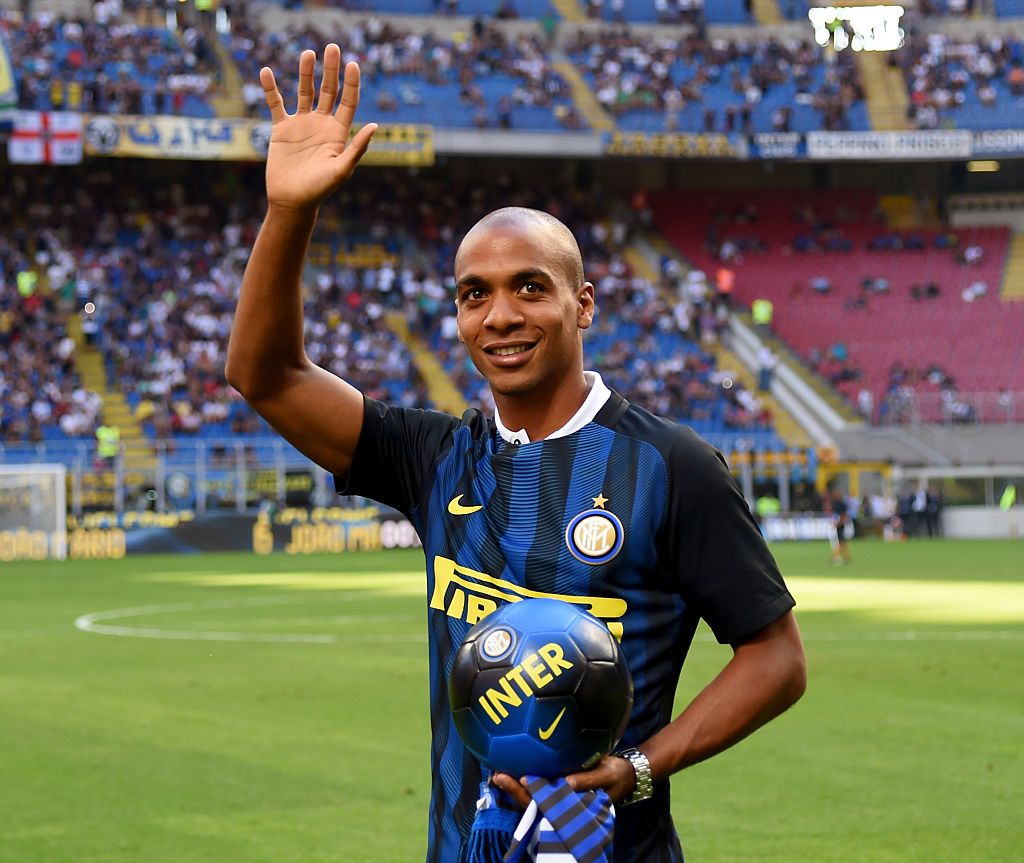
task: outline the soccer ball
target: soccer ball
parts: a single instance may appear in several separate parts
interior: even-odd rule
[[[518,777],[526,774],[553,777],[588,769],[614,748],[624,732],[633,706],[633,687],[630,673],[617,643],[603,623],[575,605],[554,599],[532,598],[506,604],[472,627],[457,652],[448,679],[449,699],[457,731],[472,754],[489,768]]]

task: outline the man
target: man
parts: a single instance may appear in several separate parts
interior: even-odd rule
[[[849,549],[848,534],[852,520],[852,516],[847,499],[840,488],[833,487],[827,490],[824,498],[826,509],[832,520],[832,529],[830,535],[831,559],[832,565],[837,566],[852,563],[852,558]]]
[[[227,378],[282,435],[335,476],[339,491],[373,497],[406,513],[420,533],[427,559],[433,778],[428,855],[430,863],[460,861],[484,770],[462,747],[448,711],[445,678],[456,649],[470,626],[502,602],[538,595],[553,596],[598,610],[620,639],[636,683],[635,709],[623,742],[630,757],[607,756],[592,770],[568,778],[576,790],[605,789],[618,807],[615,863],[683,860],[669,812],[669,775],[728,747],[791,705],[805,689],[805,660],[790,596],[722,458],[690,432],[629,405],[583,367],[582,334],[594,317],[594,287],[584,279],[580,250],[568,229],[549,214],[514,207],[492,213],[468,232],[459,249],[455,265],[458,334],[492,389],[497,409],[493,422],[472,409],[462,417],[390,407],[370,399],[309,360],[304,351],[300,273],[319,203],[351,175],[377,127],[368,123],[345,145],[358,100],[359,72],[355,63],[346,65],[340,106],[335,114],[341,52],[333,43],[326,48],[320,97],[313,111],[313,51],[300,57],[297,113],[288,117],[270,69],[260,71],[273,126],[267,168],[268,214],[250,257],[229,346]],[[669,722],[677,679],[700,615],[735,652],[725,668],[674,721]],[[496,775],[489,780],[524,807],[530,795],[516,777]]]

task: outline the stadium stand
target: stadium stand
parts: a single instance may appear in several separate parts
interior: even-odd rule
[[[19,335],[4,349],[19,351],[29,333],[44,334],[50,355],[43,366],[14,372],[20,386],[6,388],[3,435],[9,441],[69,441],[68,456],[78,452],[73,440],[89,441],[101,416],[101,399],[92,394],[90,420],[73,426],[59,420],[78,399],[73,350],[68,359],[67,317],[91,302],[96,311],[80,313],[89,351],[99,351],[110,390],[122,394],[150,440],[239,440],[255,444],[271,432],[222,380],[226,345],[237,290],[262,209],[257,172],[230,174],[212,188],[208,176],[183,176],[168,185],[138,183],[103,172],[90,172],[82,184],[64,183],[54,173],[32,186],[21,180],[6,212],[0,234],[22,237],[18,213],[34,215],[51,233],[26,234],[18,247],[5,247],[4,268],[9,275],[61,261],[31,301],[5,299],[0,325]],[[508,177],[491,188],[454,183],[444,175],[403,184],[383,170],[343,191],[323,212],[307,272],[307,349],[313,360],[347,378],[368,395],[411,406],[431,406],[431,396],[408,351],[386,322],[388,313],[404,314],[412,331],[428,335],[468,402],[483,401],[483,384],[454,337],[450,273],[457,240],[474,220],[500,202],[539,206],[560,213],[581,239],[589,274],[597,286],[600,314],[587,346],[592,360],[626,396],[658,412],[688,421],[720,445],[782,449],[769,412],[753,392],[724,380],[710,351],[727,321],[727,310],[713,289],[669,270],[660,285],[632,274],[622,255],[633,224],[646,216],[605,195],[554,188],[542,198],[518,190]],[[48,411],[39,406],[35,424],[27,420],[33,406],[25,398],[43,378],[58,383]],[[378,248],[378,256],[356,261],[347,248]],[[20,333],[29,308],[36,317],[36,328]],[[331,243],[342,232],[350,235],[348,247]]]
[[[73,341],[68,345],[67,316],[90,302],[96,310],[81,312],[88,343],[102,354],[108,385],[124,395],[149,437],[248,435],[270,431],[222,380],[227,337],[242,272],[258,225],[259,197],[230,182],[213,195],[205,178],[175,184],[137,186],[108,174],[92,173],[82,185],[63,183],[49,173],[30,186],[20,176],[4,214],[0,236],[15,237],[19,245],[3,242],[5,284],[29,282],[18,274],[44,272],[47,282],[15,299],[3,292],[1,322],[5,355],[28,358],[27,346],[37,347],[40,355],[14,365],[14,374],[4,387],[4,435],[7,440],[89,438],[93,433],[102,408],[96,394],[80,394],[75,374]],[[382,321],[383,308],[359,280],[366,270],[333,268],[315,283],[307,302],[309,353],[316,361],[355,382],[365,392],[403,404],[430,405],[408,353]],[[44,387],[51,409],[29,405],[26,397]],[[77,422],[72,408],[81,402],[89,405],[88,416]],[[31,232],[26,227],[26,214],[46,226]]]
[[[762,297],[774,303],[773,330],[855,405],[862,390],[870,392],[877,420],[898,420],[900,400],[910,403],[908,391],[939,394],[924,420],[974,420],[960,393],[1013,391],[1024,388],[1024,365],[1019,334],[1024,326],[1024,303],[1003,302],[1000,296],[1010,236],[1006,227],[893,231],[880,219],[877,196],[871,192],[701,192],[688,194],[684,207],[677,196],[666,194],[653,199],[655,223],[694,265],[707,269],[726,264],[736,272],[736,299],[745,306]],[[975,333],[987,334],[980,345]]]
[[[579,32],[567,49],[604,107],[617,117],[620,129],[638,131],[719,131],[730,132],[807,131],[813,129],[870,129],[857,66],[848,54],[827,55],[807,41],[771,39],[761,42],[665,36],[653,39],[621,32],[594,34]]]
[[[704,20],[717,23],[741,23],[745,21],[743,0],[728,0],[711,3],[707,8],[702,0],[579,0],[588,18],[618,23],[640,23],[683,24],[702,25]]]
[[[0,442],[20,441],[39,442],[75,435],[92,435],[101,413],[102,402],[98,394],[83,387],[75,366],[75,345],[58,315],[58,296],[39,284],[33,267],[16,247],[22,243],[16,239],[14,246],[5,238],[0,238],[0,267],[5,285],[18,285],[17,291],[4,291],[0,298]],[[47,239],[39,235],[33,238],[22,234],[25,245],[34,247],[43,260],[51,260]]]
[[[428,16],[477,16],[508,19],[527,18],[540,18],[548,14],[553,14],[552,5],[548,0],[331,0],[326,5],[347,11],[380,14],[390,14]],[[285,0],[284,5],[289,8],[299,8],[303,5],[301,0]]]
[[[95,21],[64,19],[43,12],[20,24],[12,15],[0,15],[0,31],[9,50],[17,84],[18,107],[29,110],[68,110],[117,114],[173,114],[198,117],[213,117],[208,95],[220,76],[216,55],[205,34],[197,27],[188,27],[179,34],[161,27],[141,26],[124,20],[108,21],[98,14]]]
[[[891,55],[889,62],[901,66],[911,100],[911,119],[918,128],[1000,129],[1020,124],[1008,121],[1007,117],[1020,117],[1024,108],[1024,43],[1010,35],[961,41],[939,33],[909,38],[906,50]]]
[[[433,124],[440,127],[469,128],[519,128],[549,130],[583,127],[583,120],[573,107],[570,91],[561,76],[554,70],[538,36],[507,37],[498,29],[477,21],[471,34],[458,41],[398,29],[378,17],[350,26],[340,33],[306,26],[283,33],[269,33],[256,23],[239,21],[226,39],[244,80],[256,83],[261,66],[273,67],[287,107],[293,103],[296,85],[295,58],[306,48],[321,52],[324,44],[331,40],[339,42],[345,58],[359,61],[362,72],[362,99],[374,108],[376,116],[393,122]],[[257,84],[248,102],[254,115],[269,118]]]
[[[996,16],[1000,18],[1019,18],[1024,17],[1024,0],[994,0],[994,7]]]

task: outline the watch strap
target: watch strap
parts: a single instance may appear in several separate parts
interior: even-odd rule
[[[649,799],[653,796],[653,783],[651,769],[649,761],[645,755],[635,748],[629,748],[613,754],[628,761],[634,769],[636,781],[634,790],[630,796],[621,801],[620,806],[626,806]]]

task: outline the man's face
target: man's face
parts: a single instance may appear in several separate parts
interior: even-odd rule
[[[580,330],[590,327],[594,308],[594,292],[591,283],[574,284],[569,255],[545,227],[527,224],[503,224],[472,231],[463,242],[456,261],[456,294],[459,334],[475,364],[497,394],[512,396],[538,391],[553,395],[561,381],[582,369],[582,349]]]

